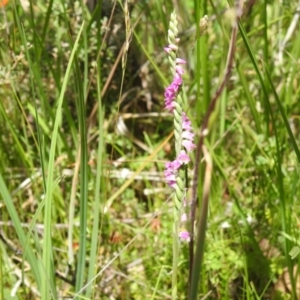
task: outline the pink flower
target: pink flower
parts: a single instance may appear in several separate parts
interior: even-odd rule
[[[168,53],[170,53],[172,51],[177,51],[178,48],[179,47],[173,44],[171,44],[164,48],[164,50]]]
[[[182,164],[188,164],[186,163],[190,162],[190,158],[189,157],[184,150],[181,150],[180,154],[178,155],[177,160]]]
[[[184,164],[187,164],[190,160],[189,156],[188,156],[184,150],[181,150],[180,154],[178,156],[175,160],[171,162],[167,162],[165,165],[166,168],[164,172],[166,183],[173,188],[177,187],[176,186],[176,178],[178,169]]]
[[[197,147],[195,145],[193,142],[194,142],[194,133],[191,132],[192,128],[191,126],[191,122],[184,112],[182,115],[182,126],[183,130],[182,135],[183,141],[182,139],[182,144],[186,149],[189,153],[190,152]]]
[[[176,58],[176,63],[179,64],[186,64],[186,61],[180,58]]]
[[[176,186],[176,180],[177,170],[180,168],[181,164],[177,159],[172,162],[168,162],[165,164],[166,170],[164,171],[165,179],[167,183],[170,187],[175,188]]]
[[[169,112],[173,112],[175,106],[174,102],[178,92],[182,84],[182,76],[184,73],[184,71],[180,64],[184,64],[186,62],[182,59],[178,58],[176,60],[175,72],[176,71],[172,82],[165,90],[164,97],[165,95],[165,107]],[[165,48],[165,51],[169,53],[169,52],[174,50],[173,47],[175,45],[169,45],[169,46]]]
[[[181,74],[180,74],[176,72],[176,73],[173,80],[172,84],[173,86],[176,90],[176,92],[177,92],[179,88],[182,84],[182,81]]]
[[[180,105],[180,101],[176,102],[176,98],[181,88],[183,81],[182,76],[184,72],[182,65],[186,64],[186,61],[180,58],[176,58],[175,63],[175,70],[172,68],[175,73],[171,84],[167,87],[166,87],[164,95],[165,109],[172,113],[176,108],[176,116],[181,115],[178,120],[176,117],[176,123],[181,121],[182,122],[180,131],[182,131],[181,136],[177,142],[183,144],[179,145],[181,151],[177,151],[177,157],[174,161],[166,163],[164,172],[166,183],[174,189],[175,189],[176,195],[181,195],[182,199],[179,201],[183,201],[183,205],[185,208],[187,200],[186,201],[186,188],[181,186],[185,179],[178,176],[181,176],[181,171],[179,174],[179,169],[190,162],[190,158],[187,153],[191,151],[196,147],[194,144],[194,134],[192,130],[191,122],[184,112],[183,112],[181,116],[182,108],[178,106]],[[180,41],[177,37],[173,43],[164,48],[167,53],[173,57],[176,56],[178,48],[177,43]],[[185,229],[179,230],[179,238],[183,241],[189,242],[191,240],[190,233]],[[181,217],[181,223],[185,223],[187,220],[187,214],[183,211]],[[171,67],[174,67],[173,63]]]
[[[183,138],[188,140],[193,141],[194,133],[193,133],[189,131],[185,131],[187,130],[183,131],[182,136]]]
[[[177,65],[175,68],[177,74],[182,75],[184,74],[184,71],[182,67]]]
[[[174,101],[176,97],[176,95],[180,85],[182,84],[182,79],[177,77],[174,77],[174,79],[172,83],[166,88],[164,96],[165,96],[165,110],[166,108],[169,112],[173,112],[175,105]]]
[[[189,119],[184,112],[182,116],[183,122],[183,129],[190,130],[192,129],[191,125],[191,121]]]
[[[186,149],[189,153],[190,152],[197,147],[190,141],[188,140],[184,140],[183,139],[182,144]]]
[[[186,230],[182,230],[181,232],[180,230],[179,237],[182,241],[190,242],[190,235],[188,231]]]

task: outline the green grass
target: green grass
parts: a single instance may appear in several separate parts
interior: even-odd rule
[[[82,1],[29,1],[27,7],[13,0],[0,9],[0,203],[1,212],[0,233],[0,299],[171,299],[172,257],[172,192],[164,182],[164,162],[174,159],[173,120],[164,110],[164,89],[171,80],[167,56],[163,49],[167,44],[168,24],[174,1],[129,1],[130,18],[125,25],[124,2],[100,1],[92,15]],[[245,4],[238,31],[235,57],[231,77],[218,102],[209,122],[210,133],[204,141],[213,163],[205,247],[197,299],[300,299],[298,288],[300,282],[297,276],[299,237],[299,131],[299,80],[300,36],[297,3],[293,1],[256,1],[251,9]],[[231,33],[230,1],[195,1],[176,1],[181,41],[178,55],[187,60],[184,82],[188,112],[197,134],[212,98],[223,79]],[[181,243],[178,278],[178,299],[188,299],[189,255],[188,245]],[[201,206],[205,167],[204,161],[200,167],[197,219]],[[196,40],[200,33],[196,25],[205,13],[210,19],[207,32]],[[120,52],[126,40],[129,44],[127,58]],[[298,22],[287,38],[293,22]]]

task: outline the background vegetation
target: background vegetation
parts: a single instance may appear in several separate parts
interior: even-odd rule
[[[15,1],[11,1],[0,8],[0,207],[1,211],[0,234],[0,291],[1,299],[83,299],[170,299],[172,254],[172,210],[171,191],[166,185],[163,177],[164,163],[174,157],[172,117],[164,111],[164,89],[170,80],[167,57],[164,51],[170,13],[175,9],[178,15],[181,42],[180,57],[186,59],[185,90],[189,113],[197,133],[212,97],[219,85],[224,73],[230,38],[232,14],[231,1],[171,1],[151,0],[129,1],[129,11],[124,10],[125,2],[101,1],[96,5],[89,1],[89,8],[81,1]],[[244,3],[231,78],[210,120],[210,133],[205,142],[214,162],[204,263],[200,286],[199,299],[297,299],[300,294],[300,283],[298,278],[299,198],[299,63],[300,52],[299,5],[296,1],[248,1]],[[179,283],[179,299],[187,299],[188,271],[188,245],[181,244]],[[210,17],[206,33],[198,39],[195,30],[200,18],[206,14]],[[199,185],[199,200],[202,192],[203,175],[201,171]]]

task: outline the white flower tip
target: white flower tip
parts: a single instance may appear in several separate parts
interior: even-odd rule
[[[206,127],[202,132],[202,136],[204,136],[204,137],[208,135],[209,131],[208,127],[207,129]]]
[[[183,213],[181,217],[181,222],[186,222],[187,220],[187,214],[185,213]]]

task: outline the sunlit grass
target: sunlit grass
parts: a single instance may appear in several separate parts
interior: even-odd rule
[[[133,31],[130,39],[126,67],[122,69],[122,48],[125,41],[124,3],[101,1],[92,15],[82,1],[27,1],[10,1],[0,9],[0,174],[1,216],[0,267],[1,287],[0,296],[4,299],[120,299],[170,299],[172,270],[172,201],[163,177],[164,163],[174,156],[172,118],[163,109],[163,90],[169,81],[168,61],[163,49],[166,44],[168,24],[174,1],[150,0],[130,4],[130,22]],[[209,122],[210,133],[204,142],[213,160],[212,182],[203,266],[199,287],[199,299],[273,299],[296,299],[298,280],[295,274],[299,257],[292,259],[290,253],[299,238],[299,183],[299,54],[300,44],[297,6],[295,2],[258,1],[250,8],[247,1],[241,18],[232,75]],[[197,134],[207,108],[224,75],[231,31],[229,7],[233,3],[206,1],[177,2],[176,6],[181,34],[180,57],[186,58],[185,93],[188,110]],[[188,245],[182,244],[179,264],[178,283],[179,299],[187,299],[188,283]],[[210,21],[205,35],[197,39],[197,33],[187,34],[205,13]],[[205,172],[202,168],[199,183],[199,208]],[[285,288],[283,282],[286,277],[292,278]]]

